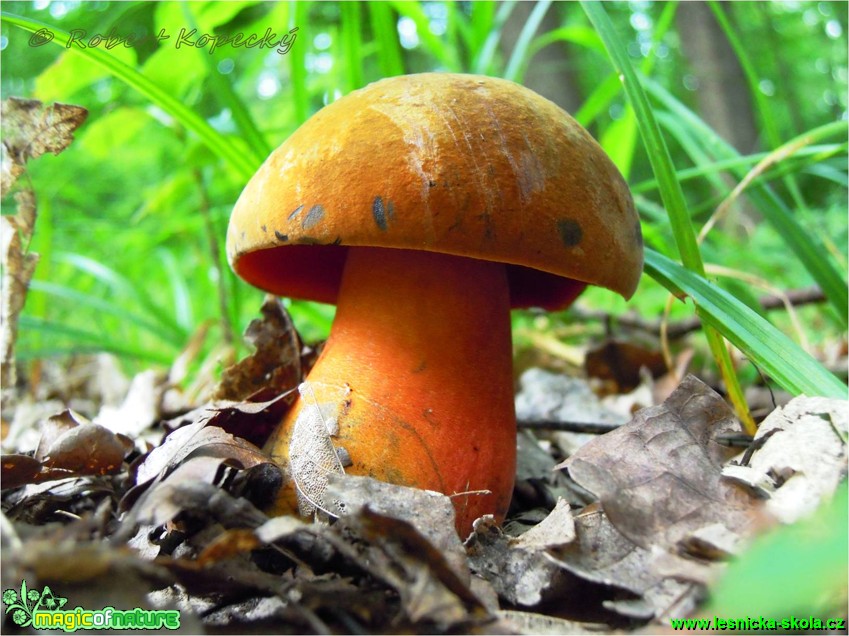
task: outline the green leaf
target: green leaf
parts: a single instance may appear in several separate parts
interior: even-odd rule
[[[757,185],[747,190],[747,197],[754,203],[783,239],[787,246],[803,264],[806,270],[822,289],[842,324],[846,327],[849,311],[849,289],[845,275],[840,272],[824,245],[801,225],[787,206],[771,189],[764,185]],[[721,160],[740,158],[740,153],[716,134],[706,123],[659,85],[649,79],[644,79],[646,89],[683,123],[687,123],[706,149]],[[744,167],[731,169],[736,178],[743,179],[747,171]]]
[[[506,0],[499,4],[499,8],[495,16],[493,25],[480,48],[475,54],[472,61],[471,66],[474,73],[483,74],[497,74],[495,68],[495,60],[504,25],[512,12],[516,4],[516,0]]]
[[[306,80],[306,46],[293,46],[288,54],[291,88],[295,108],[296,124],[300,125],[306,121],[310,114],[310,106]],[[299,28],[298,39],[309,41],[310,34],[307,27],[308,23],[307,17],[310,3],[305,1],[294,1],[290,2],[291,10],[291,28]]]
[[[378,44],[378,57],[383,77],[390,77],[400,75],[404,73],[403,55],[399,41],[392,7],[382,0],[378,1],[371,0],[368,5],[372,33]]]
[[[216,131],[205,121],[175,97],[169,94],[136,69],[120,61],[109,52],[98,48],[89,47],[85,49],[73,48],[69,50],[77,55],[83,56],[93,63],[100,66],[147,98],[172,116],[185,127],[198,135],[211,150],[232,167],[246,180],[252,176],[264,158],[255,156],[241,149],[227,138]],[[65,46],[71,38],[67,32],[45,23],[16,15],[3,11],[0,15],[0,19],[33,33],[43,28],[49,30],[54,36],[52,42]]]
[[[551,0],[539,0],[535,5],[525,24],[522,28],[513,50],[503,78],[518,82],[521,81],[526,66],[530,59],[529,53],[533,38],[551,4]]]
[[[336,57],[340,61],[344,64],[345,78],[345,93],[361,88],[364,84],[361,56],[363,45],[361,34],[361,7],[359,2],[344,2],[340,4],[341,19],[340,32],[342,43],[341,54]]]
[[[202,58],[201,63],[207,67],[207,74],[213,90],[221,104],[229,109],[231,115],[238,128],[241,137],[247,144],[258,162],[262,161],[272,150],[250,113],[247,107],[235,91],[230,80],[222,75],[218,69],[218,64],[224,56],[219,50],[211,54],[201,49],[196,49],[196,57]],[[237,3],[207,3],[206,8],[212,7],[213,11],[204,13],[202,17],[200,33],[211,33],[213,26],[217,26],[217,20],[229,19],[231,11],[239,7]],[[191,9],[192,3],[182,3],[183,15],[192,28],[196,28],[196,21]],[[219,13],[221,4],[236,6],[227,7],[228,11],[222,15],[217,15],[211,20],[210,13]]]
[[[660,196],[667,210],[675,241],[685,268],[703,276],[705,270],[688,209],[671,157],[648,99],[630,62],[626,49],[609,19],[602,3],[583,1],[582,6],[604,42],[614,67],[621,75],[625,91],[629,98],[652,169],[659,185]],[[746,429],[753,433],[755,428],[727,350],[722,341],[712,329],[706,328],[705,333],[710,349],[724,380],[729,397]]]
[[[51,336],[46,340],[55,343],[48,348],[33,350],[22,348],[16,353],[16,358],[22,360],[39,359],[62,356],[69,354],[76,355],[88,353],[108,352],[135,359],[169,366],[174,361],[174,355],[172,350],[161,351],[135,346],[125,342],[113,341],[102,333],[80,329],[66,325],[22,315],[19,319],[20,328],[35,331]],[[56,339],[64,339],[72,341],[73,345],[63,346],[56,344]]]
[[[402,1],[390,1],[391,6],[402,16],[412,20],[416,27],[417,35],[422,46],[431,54],[439,60],[446,70],[459,73],[462,69],[455,47],[445,46],[440,38],[433,33],[430,28],[430,21],[422,6],[419,2]]]
[[[847,386],[785,335],[740,301],[725,291],[659,253],[647,249],[645,253],[645,268],[647,273],[670,291],[679,296],[685,295],[691,297],[699,308],[699,316],[748,356],[751,361],[783,388],[791,393],[847,399]]]
[[[34,96],[45,102],[60,100],[66,101],[79,90],[86,87],[103,78],[109,76],[109,72],[102,67],[90,63],[85,58],[68,51],[59,56],[56,61],[36,77]],[[114,58],[128,65],[135,64],[136,58],[135,52],[131,48],[115,47],[110,53]]]

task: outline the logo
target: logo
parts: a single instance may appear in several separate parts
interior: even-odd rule
[[[180,625],[180,610],[146,610],[139,608],[128,610],[118,610],[109,606],[98,610],[91,610],[77,607],[72,610],[64,610],[69,599],[55,595],[47,585],[40,593],[37,589],[29,589],[25,580],[21,584],[20,591],[11,588],[4,591],[2,596],[6,615],[11,614],[12,620],[17,626],[53,630],[60,629],[66,632],[74,632],[81,629],[90,630],[94,629],[147,630],[178,629]]]

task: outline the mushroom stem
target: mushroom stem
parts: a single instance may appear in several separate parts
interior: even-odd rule
[[[339,294],[337,313],[326,346],[308,377],[319,405],[333,404],[338,415],[339,431],[332,443],[347,450],[352,463],[347,472],[372,476],[395,483],[439,491],[454,497],[458,531],[467,532],[476,517],[491,513],[501,520],[509,507],[516,462],[516,427],[513,397],[509,293],[505,265],[443,254],[380,248],[350,248]],[[299,399],[265,447],[282,465],[287,465],[291,430],[303,405]],[[285,489],[280,497],[291,502],[292,492]]]

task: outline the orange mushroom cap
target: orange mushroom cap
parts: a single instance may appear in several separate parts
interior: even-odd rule
[[[558,106],[528,89],[507,80],[474,75],[429,73],[384,79],[352,93],[321,109],[272,153],[245,188],[233,211],[227,235],[227,254],[234,271],[254,286],[287,297],[335,303],[348,248],[357,245],[430,251],[506,263],[512,306],[558,309],[568,305],[587,283],[608,288],[628,298],[635,291],[642,269],[642,234],[629,190],[618,170],[586,130]]]

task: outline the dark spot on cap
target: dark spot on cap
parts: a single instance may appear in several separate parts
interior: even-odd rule
[[[391,201],[384,204],[383,199],[379,196],[374,199],[372,208],[373,216],[376,224],[381,231],[388,231],[388,223],[394,216],[394,207]]]
[[[267,233],[267,226],[263,224],[261,227],[261,231],[264,233]]]
[[[310,229],[319,223],[323,219],[324,213],[324,208],[320,205],[314,205],[309,210],[303,219],[301,225],[304,230]]]
[[[274,235],[275,233],[275,236],[279,241],[284,242],[288,241],[288,235],[280,233],[279,231],[275,230]]]
[[[300,205],[288,215],[287,220],[291,221],[295,219],[301,212],[304,208],[304,205]]]
[[[342,238],[341,236],[337,236],[337,237],[332,243],[332,245],[341,245],[342,243]]]
[[[571,219],[562,219],[557,222],[557,229],[563,244],[569,248],[577,246],[582,241],[583,233],[581,227],[578,222]]]
[[[428,186],[431,188],[435,187],[438,184],[433,180],[429,180],[428,182]]]

